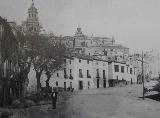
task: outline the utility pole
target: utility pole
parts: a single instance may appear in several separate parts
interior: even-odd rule
[[[144,61],[144,55],[142,50],[142,79],[143,91],[143,101],[145,99],[145,95],[144,84],[144,71],[143,67]]]
[[[160,75],[159,64],[160,54],[158,52],[158,65],[157,63],[158,67],[158,77],[160,80]]]

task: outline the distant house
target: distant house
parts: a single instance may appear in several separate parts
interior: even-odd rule
[[[137,74],[136,67],[135,67],[132,65],[128,65],[124,62],[122,62],[110,61],[108,65],[109,70],[108,73],[110,82],[110,86],[115,86],[116,84],[120,84],[117,82],[123,82],[123,84],[130,84],[137,83]]]

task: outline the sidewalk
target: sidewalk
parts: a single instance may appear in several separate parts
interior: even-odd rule
[[[12,110],[11,110],[7,108],[0,108],[0,118],[2,117],[6,117],[12,115],[13,115],[13,114]]]
[[[33,105],[28,106],[30,107],[24,108],[14,108],[16,109],[8,108],[0,108],[0,118],[6,117],[9,118],[7,117],[12,118],[21,118],[21,114],[23,117],[23,118],[25,117],[27,118],[31,118],[28,116],[27,115],[31,113],[31,114],[34,113],[38,113],[42,115],[44,115],[43,111],[44,113],[44,111],[50,113],[51,111],[47,111],[51,109],[52,110],[52,102],[51,100],[45,101],[47,100],[43,100],[41,101],[37,104]],[[70,92],[61,92],[63,93],[59,93],[57,103],[57,110],[54,110],[54,112],[58,113],[59,110],[64,108],[65,106],[65,102],[70,98],[71,98],[74,93]],[[25,115],[22,115],[23,114]]]

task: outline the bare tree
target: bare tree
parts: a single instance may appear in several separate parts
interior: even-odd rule
[[[49,88],[49,81],[51,77],[51,74],[63,64],[63,60],[66,50],[65,45],[64,45],[59,42],[51,42],[51,39],[49,37],[41,35],[31,35],[33,36],[29,36],[29,42],[28,40],[29,45],[29,49],[31,50],[30,54],[31,58],[31,63],[33,64],[35,72],[36,72],[37,86],[37,94],[40,94],[41,83],[40,80],[43,70],[46,74],[47,78],[46,83],[46,87]]]

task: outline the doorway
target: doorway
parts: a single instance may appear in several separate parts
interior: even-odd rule
[[[64,82],[64,89],[66,92],[66,82]]]
[[[99,79],[97,79],[97,88],[99,88]]]
[[[83,88],[83,81],[79,81],[79,90],[82,90]]]
[[[106,88],[106,79],[104,79],[103,82],[103,87]]]

